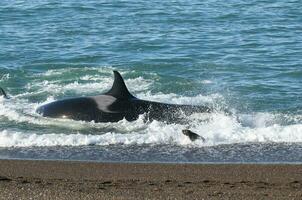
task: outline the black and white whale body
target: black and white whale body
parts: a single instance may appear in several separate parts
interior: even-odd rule
[[[6,99],[10,99],[9,98],[6,93],[3,89],[3,88],[0,87],[0,96],[2,96]]]
[[[169,122],[175,122],[180,120],[182,115],[189,115],[193,113],[200,113],[209,112],[213,111],[209,107],[201,106],[169,104],[150,101],[142,100],[135,97],[129,92],[120,73],[114,70],[114,82],[112,87],[108,92],[101,95],[95,96],[72,98],[55,101],[37,108],[38,113],[45,117],[58,118],[67,118],[75,120],[102,122],[116,122],[125,118],[126,120],[131,121],[138,119],[139,115],[146,114],[147,120],[157,120]]]
[[[114,82],[112,88],[106,93],[96,96],[71,98],[60,100],[41,106],[36,111],[45,117],[58,118],[67,118],[75,120],[103,122],[116,122],[125,118],[126,120],[131,121],[135,120],[142,114],[146,114],[147,120],[159,120],[169,122],[178,122],[183,119],[183,115],[188,115],[195,113],[211,112],[213,110],[208,107],[204,106],[181,105],[161,103],[157,102],[141,100],[133,96],[128,90],[121,75],[116,71],[114,71]],[[183,134],[189,137],[191,141],[195,141],[196,139],[200,139],[204,142],[204,138],[187,129],[182,131]],[[5,91],[0,86],[0,95],[9,100],[9,98]]]

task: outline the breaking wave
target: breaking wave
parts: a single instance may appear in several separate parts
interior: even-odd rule
[[[168,123],[157,121],[145,122],[142,115],[138,120],[131,122],[123,120],[116,123],[100,123],[76,121],[64,119],[50,119],[44,118],[35,113],[35,109],[40,105],[70,95],[94,95],[105,91],[111,87],[112,81],[111,68],[86,68],[82,69],[65,69],[49,70],[43,73],[32,75],[33,81],[26,85],[23,93],[12,95],[9,100],[0,97],[0,147],[58,146],[106,145],[119,144],[167,144],[184,145],[197,147],[202,146],[210,146],[224,144],[258,142],[265,143],[278,142],[302,142],[302,115],[277,113],[238,113],[230,114],[222,112],[216,112],[208,114],[204,113],[195,114],[186,117],[186,124]],[[154,93],[150,92],[156,77],[144,78],[143,76],[127,77],[131,72],[121,72],[126,76],[125,80],[128,87],[137,97],[148,100],[181,104],[210,104],[216,106],[225,105],[224,96],[216,93],[205,95],[188,96],[171,93]],[[184,129],[189,129],[204,137],[206,141],[197,140],[193,142],[180,131]],[[204,80],[205,84],[211,84],[212,80]],[[9,79],[9,73],[0,80]],[[81,73],[81,70],[86,70],[86,73]],[[70,73],[76,74],[72,78]]]

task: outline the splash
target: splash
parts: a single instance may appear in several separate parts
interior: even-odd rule
[[[205,113],[197,113],[190,116],[185,116],[186,123],[169,123],[157,121],[146,122],[143,115],[138,120],[131,122],[124,120],[114,123],[100,123],[77,121],[65,119],[50,119],[41,117],[34,111],[38,106],[60,98],[59,96],[66,93],[86,95],[96,95],[110,88],[112,84],[111,69],[100,70],[99,68],[77,69],[70,69],[76,76],[68,79],[70,71],[64,69],[50,70],[38,75],[32,75],[34,80],[26,86],[23,93],[16,95],[12,95],[10,101],[0,97],[0,147],[58,146],[106,145],[119,144],[127,145],[138,144],[171,144],[196,147],[213,146],[223,144],[258,142],[264,143],[279,142],[302,142],[302,116],[277,113],[262,113],[228,114],[223,112]],[[216,93],[208,95],[185,96],[172,93],[167,94],[150,92],[154,82],[152,78],[147,79],[142,76],[125,79],[128,86],[139,98],[148,100],[179,104],[188,104],[197,105],[210,104],[218,107],[225,104],[223,95]],[[193,142],[180,131],[184,129],[190,129],[206,138],[205,142],[197,140]],[[29,99],[44,93],[46,98],[39,102],[33,102]],[[124,76],[130,72],[123,72]]]

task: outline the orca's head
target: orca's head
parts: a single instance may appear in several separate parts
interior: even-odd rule
[[[81,98],[62,99],[64,100],[55,101],[45,105],[40,106],[36,111],[36,112],[40,114],[44,117],[59,118],[66,118],[80,120],[90,120],[86,118],[88,117],[91,118],[92,112],[96,107],[96,103],[92,99],[83,97],[79,97]]]
[[[65,105],[67,105],[64,101],[64,100],[60,101],[57,101],[46,104],[41,106],[37,108],[36,112],[40,114],[44,117],[59,118],[68,118],[65,116],[68,116],[69,112],[66,108]]]

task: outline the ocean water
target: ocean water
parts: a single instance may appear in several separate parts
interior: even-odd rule
[[[0,97],[0,159],[51,159],[84,160],[107,162],[217,162],[302,163],[302,1],[296,0],[287,1],[259,0],[245,1],[241,0],[219,1],[215,0],[143,1],[137,0],[111,1],[93,0],[83,1],[67,0],[63,1],[49,0],[14,1],[6,0],[0,2],[0,86],[4,88],[11,98],[8,100]],[[187,124],[168,123],[160,121],[144,122],[143,116],[134,122],[123,120],[116,123],[99,123],[43,118],[34,111],[41,104],[68,97],[96,95],[109,90],[113,81],[113,69],[121,72],[130,91],[136,96],[142,99],[164,102],[197,105],[210,105],[218,110],[208,114],[199,113],[186,117]],[[180,132],[184,128],[188,128],[204,137],[206,141],[191,141]],[[228,110],[227,114],[219,110]]]

